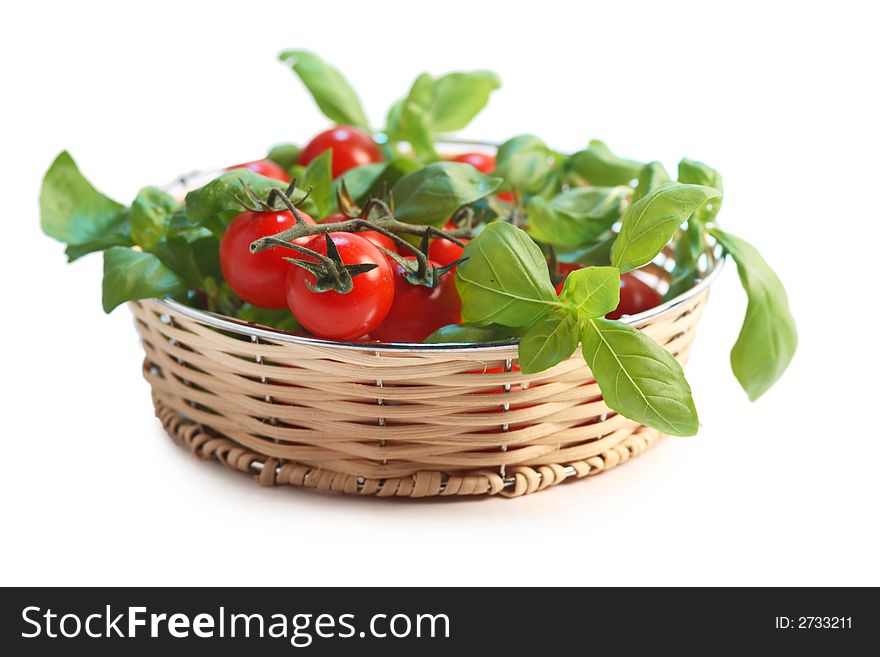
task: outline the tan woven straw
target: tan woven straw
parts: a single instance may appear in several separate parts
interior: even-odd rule
[[[514,497],[608,470],[644,451],[660,439],[660,433],[609,411],[580,353],[544,372],[524,376],[517,370],[517,345],[468,346],[343,344],[298,337],[205,313],[169,301],[149,300],[130,304],[146,355],[143,372],[151,385],[156,412],[169,434],[198,456],[254,476],[263,485],[282,484],[361,495],[418,497],[497,494]],[[654,310],[629,320],[686,363],[718,260],[708,252],[705,279],[690,292]],[[661,287],[668,276],[661,262],[645,271]]]

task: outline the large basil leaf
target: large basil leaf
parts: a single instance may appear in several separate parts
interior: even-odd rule
[[[303,174],[301,185],[306,190],[311,189],[309,197],[314,204],[317,211],[317,218],[322,218],[334,213],[337,205],[334,190],[332,172],[332,149],[328,149],[322,153],[308,164]]]
[[[581,177],[592,185],[603,186],[627,185],[638,177],[643,167],[642,163],[621,158],[613,154],[604,142],[597,140],[591,140],[587,149],[576,152],[569,158],[569,166]]]
[[[667,244],[681,224],[708,200],[719,196],[720,192],[711,187],[670,183],[651,192],[628,208],[624,216],[618,237],[612,249],[612,264],[623,271],[629,271],[650,262]]]
[[[45,234],[68,245],[67,254],[70,262],[88,253],[116,245],[130,245],[128,216],[125,207],[99,192],[83,177],[69,153],[65,151],[58,155],[45,175],[40,194],[41,228]]]
[[[490,71],[454,72],[438,77],[434,83],[434,97],[430,112],[431,126],[434,132],[450,132],[462,129],[485,107],[492,92],[500,87],[501,83],[498,75]]]
[[[482,324],[495,323],[513,327],[526,326],[551,310],[556,304],[556,294],[550,279],[546,261],[540,249],[525,232],[505,222],[493,222],[465,246],[463,257],[465,261],[456,268],[456,285],[462,301],[462,318],[465,323]]]
[[[521,135],[513,138],[503,143],[498,149],[496,155],[496,174],[500,176],[513,187],[521,192],[530,194],[540,192],[545,186],[553,168],[552,153],[545,143],[540,139],[532,135]]]
[[[795,322],[789,308],[787,295],[782,282],[755,248],[740,238],[719,229],[710,229],[711,233],[736,262],[739,277],[748,297],[747,311],[739,336],[731,352],[731,366],[736,377],[752,401],[757,399],[777,381],[787,368],[796,350],[798,338]]]
[[[348,170],[336,179],[336,189],[343,183],[351,199],[357,203],[366,198],[370,190],[376,185],[386,172],[388,166],[388,162],[382,162],[364,165]]]
[[[632,420],[645,424],[665,433],[680,436],[694,435],[698,429],[698,417],[689,386],[680,365],[673,356],[643,332],[619,321],[597,318],[583,321],[582,350],[586,360],[609,408]]]
[[[334,123],[354,125],[369,130],[368,122],[359,98],[353,88],[340,71],[314,53],[303,50],[286,50],[279,55],[279,60],[288,65],[298,75],[313,97],[320,110]]]
[[[439,328],[426,338],[423,342],[433,344],[467,344],[501,342],[509,340],[517,336],[517,329],[496,324],[489,324],[484,326],[468,324],[451,324]]]
[[[249,187],[258,198],[265,200],[272,188],[285,190],[286,186],[283,182],[260,175],[248,169],[238,168],[227,172],[198,189],[189,192],[186,196],[186,217],[191,223],[208,227],[216,236],[221,237],[228,223],[245,209],[241,201],[247,201],[245,186]],[[302,198],[303,193],[297,190],[293,200],[297,201]],[[310,204],[311,208],[304,206],[304,211],[310,214],[314,209],[314,204]]]
[[[723,195],[723,184],[721,176],[717,170],[701,162],[684,158],[678,164],[678,181],[682,183],[702,185],[714,188]],[[714,220],[721,208],[722,196],[721,195],[709,201],[696,212],[699,220],[705,223]]]
[[[597,238],[620,219],[623,204],[631,190],[626,187],[579,187],[561,193],[549,201],[539,196],[532,197],[527,204],[527,209],[529,221],[528,228],[530,234],[540,241],[564,247],[578,247]]]
[[[528,327],[520,337],[518,352],[518,362],[521,372],[528,374],[539,372],[554,366],[570,357],[577,347],[580,338],[578,332],[578,322],[574,315],[564,313],[553,313],[539,319]]]
[[[381,198],[386,189],[390,189],[402,177],[419,169],[421,165],[416,161],[407,157],[399,157],[384,162],[365,165],[349,170],[336,179],[336,189],[343,181],[350,197],[355,203],[361,205],[373,196]]]
[[[103,292],[102,299],[104,311],[108,313],[119,305],[128,301],[149,298],[159,298],[180,293],[186,289],[180,278],[169,269],[153,254],[140,252],[126,247],[114,246],[104,251],[104,272],[102,288]]]
[[[638,183],[633,194],[632,202],[637,201],[652,191],[670,182],[670,177],[662,163],[654,161],[644,165],[638,177]]]
[[[587,267],[569,273],[565,281],[560,300],[566,307],[576,313],[578,318],[583,319],[602,317],[618,307],[620,299],[620,273],[615,267]]]
[[[428,165],[398,180],[391,190],[395,205],[395,215],[397,219],[410,223],[440,225],[444,223],[461,207],[489,195],[501,185],[501,179],[483,175],[469,164],[453,162],[437,162]]]
[[[155,187],[147,187],[140,190],[131,205],[129,219],[131,226],[131,237],[134,242],[147,250],[164,238],[167,233],[171,218],[179,205],[176,199],[165,192]]]

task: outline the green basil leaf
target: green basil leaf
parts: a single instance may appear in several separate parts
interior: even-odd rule
[[[703,225],[692,217],[688,220],[686,229],[682,232],[675,245],[675,265],[669,287],[662,301],[668,301],[691,289],[699,275],[698,266],[698,260],[705,249],[705,242]]]
[[[282,52],[279,56],[280,61],[288,65],[300,78],[311,94],[322,113],[335,123],[353,125],[369,130],[368,122],[359,98],[353,88],[340,71],[314,53],[303,50],[290,50]]]
[[[184,292],[185,288],[182,280],[168,268],[154,254],[139,252],[127,247],[114,246],[104,252],[103,301],[104,311],[108,313],[119,305],[128,301],[149,298],[159,298]]]
[[[678,181],[682,183],[702,185],[714,188],[723,195],[723,181],[717,170],[701,162],[684,158],[678,164]],[[710,200],[696,212],[699,220],[705,223],[714,220],[720,209],[723,196],[719,196]]]
[[[190,289],[200,289],[202,285],[202,274],[197,262],[190,242],[182,237],[162,238],[162,240],[151,246],[149,252],[158,257],[162,262],[166,266],[181,278]],[[219,250],[219,242],[214,238],[214,243]]]
[[[85,255],[95,252],[104,250],[113,246],[132,246],[130,231],[131,227],[128,218],[128,210],[124,209],[119,215],[116,221],[109,225],[105,231],[93,239],[86,242],[75,244],[68,244],[65,250],[68,261],[72,262]]]
[[[787,295],[782,282],[755,248],[740,238],[719,229],[710,229],[710,234],[714,236],[736,263],[740,281],[748,296],[748,303],[745,318],[737,340],[731,352],[731,366],[736,377],[752,401],[767,391],[782,375],[791,361],[796,350],[798,339],[796,325],[789,308]]]
[[[645,165],[640,172],[638,178],[638,183],[632,197],[632,203],[645,196],[649,193],[670,182],[670,178],[664,166],[659,161],[654,161]]]
[[[569,273],[566,278],[562,292],[559,298],[562,303],[576,312],[578,319],[588,319],[601,317],[617,308],[620,300],[620,273],[615,267],[587,267]]]
[[[301,185],[305,190],[312,189],[309,197],[314,204],[317,211],[317,219],[323,218],[336,212],[337,204],[334,191],[331,164],[332,166],[332,149],[328,149],[322,153],[308,164],[303,174]]]
[[[623,206],[631,190],[626,187],[579,187],[561,193],[549,201],[539,196],[530,197],[527,207],[529,233],[539,241],[565,247],[578,247],[597,238],[609,229],[620,218]]]
[[[474,202],[490,194],[501,185],[501,179],[483,175],[469,164],[454,162],[435,162],[403,177],[395,183],[391,191],[395,205],[395,217],[402,221],[418,224],[443,225],[460,207]]]
[[[340,181],[344,181],[347,190],[352,200],[359,205],[363,205],[370,197],[382,198],[400,178],[419,169],[421,165],[415,160],[405,157],[399,157],[384,162],[360,166],[350,170],[341,175],[335,182],[335,188],[339,188]]]
[[[435,84],[434,80],[430,74],[424,73],[417,77],[409,91],[407,97],[395,104],[389,112],[386,131],[392,141],[404,141],[410,144],[419,160],[434,161],[438,159],[432,134],[431,115],[431,108],[434,102]]]
[[[521,372],[527,374],[536,373],[550,368],[570,357],[577,347],[580,338],[578,332],[578,321],[573,315],[561,313],[553,313],[539,319],[525,330],[520,337],[518,351],[518,362]]]
[[[267,155],[267,159],[271,160],[286,170],[297,164],[301,150],[299,147],[291,143],[282,143],[274,146],[270,149]]]
[[[388,163],[383,162],[364,165],[351,169],[342,174],[336,181],[337,189],[342,181],[352,200],[358,203],[365,199],[370,191],[379,181],[385,173],[388,168]]]
[[[721,176],[717,170],[699,161],[683,158],[678,165],[678,181],[687,184],[697,184],[712,187],[723,194],[723,182]]]
[[[717,198],[721,193],[711,187],[670,183],[651,192],[628,208],[624,216],[618,237],[612,249],[612,264],[625,272],[641,266],[653,260],[674,235],[679,226],[709,199]]]
[[[608,232],[599,237],[596,241],[588,245],[575,249],[561,249],[557,248],[557,258],[559,262],[568,263],[575,263],[587,266],[609,266],[611,262],[610,255],[613,244],[616,239],[616,234]]]
[[[257,307],[249,304],[245,304],[236,312],[236,317],[241,320],[259,325],[293,333],[299,328],[299,325],[289,309],[285,308],[281,309],[268,309]]]
[[[219,281],[224,279],[219,262],[219,239],[213,235],[208,235],[194,239],[190,241],[190,248],[192,252],[193,258],[200,273],[203,278],[212,278]]]
[[[147,250],[164,238],[168,230],[171,218],[179,205],[176,199],[162,190],[154,187],[147,187],[140,190],[131,205],[129,219],[131,226],[131,235],[134,242]]]
[[[613,154],[604,142],[597,140],[591,140],[587,149],[574,153],[569,160],[569,167],[592,185],[605,186],[628,185],[639,176],[644,163],[621,158]]]
[[[439,328],[426,338],[423,342],[431,344],[478,344],[509,341],[517,336],[517,329],[496,324],[489,324],[484,326],[467,324],[451,324]]]
[[[464,128],[486,105],[492,92],[500,87],[501,81],[496,73],[479,70],[468,72],[454,72],[438,77],[434,83],[434,97],[430,114],[431,126],[434,132],[452,132]]]
[[[496,155],[496,174],[500,176],[514,188],[524,193],[532,194],[541,191],[545,187],[553,167],[551,151],[540,138],[530,135],[521,135],[513,138],[503,143],[498,149]]]
[[[698,418],[690,387],[679,364],[672,355],[643,332],[619,321],[596,318],[583,323],[582,347],[584,356],[609,408],[632,420],[642,423],[668,434],[682,436],[694,435],[698,429]]]
[[[71,261],[88,253],[113,246],[130,244],[127,214],[125,207],[99,192],[83,177],[69,153],[65,151],[57,156],[45,175],[40,193],[41,228],[46,235],[69,245],[67,253]]]
[[[248,185],[258,198],[265,200],[272,188],[285,190],[287,186],[283,182],[262,176],[248,169],[239,168],[227,172],[198,189],[189,192],[185,197],[186,218],[194,225],[208,227],[216,236],[221,237],[228,223],[244,210],[243,201],[247,202],[244,185]],[[298,202],[304,195],[298,189],[293,200]],[[304,207],[304,211],[311,214],[310,210]]]
[[[482,324],[494,323],[515,327],[528,325],[551,310],[557,303],[554,287],[551,282],[545,258],[540,249],[525,232],[505,222],[493,222],[465,246],[463,256],[465,260],[457,267],[455,280],[462,302],[462,318],[465,323]]]

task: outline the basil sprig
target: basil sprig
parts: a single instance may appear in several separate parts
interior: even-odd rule
[[[465,248],[465,261],[457,267],[456,282],[461,297],[463,320],[472,323],[493,323],[511,327],[524,327],[519,339],[519,367],[524,374],[535,373],[552,367],[570,357],[581,342],[586,360],[609,408],[629,418],[674,435],[693,435],[698,429],[698,420],[690,389],[681,367],[672,356],[644,333],[621,322],[603,319],[604,315],[616,308],[619,302],[620,272],[616,267],[589,267],[570,273],[558,298],[553,288],[544,256],[526,233],[506,222],[493,222]]]

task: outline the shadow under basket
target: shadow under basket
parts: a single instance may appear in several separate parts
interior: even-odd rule
[[[156,413],[169,434],[199,458],[216,460],[230,468],[252,475],[263,485],[281,484],[359,495],[415,497],[477,495],[519,496],[612,469],[646,450],[662,437],[660,433],[609,410],[579,350],[569,359],[548,370],[526,376],[517,370],[517,344],[450,345],[343,343],[300,337],[190,308],[173,301],[156,299],[130,303],[146,354],[143,371],[151,386]],[[684,364],[688,359],[697,324],[722,259],[711,249],[703,259],[703,278],[690,291],[652,310],[623,320],[643,330]],[[662,257],[638,274],[663,292],[669,278]]]

